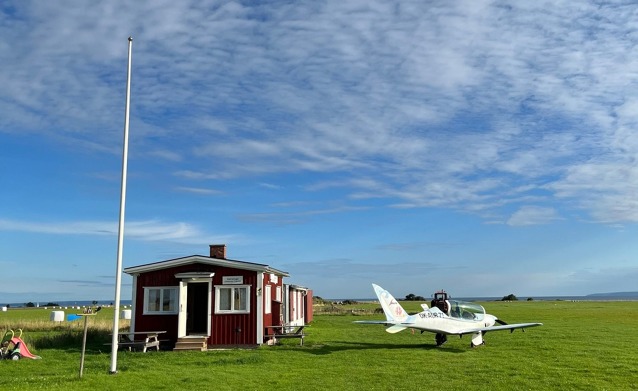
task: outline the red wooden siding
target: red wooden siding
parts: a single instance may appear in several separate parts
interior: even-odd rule
[[[305,299],[305,323],[308,324],[312,322],[313,320],[313,292],[312,290],[308,290]]]
[[[168,332],[161,337],[174,341],[177,340],[178,314],[166,315],[143,315],[144,307],[144,288],[148,287],[167,286],[179,286],[179,280],[175,278],[175,273],[186,271],[206,271],[205,269],[199,270],[193,269],[189,269],[188,266],[195,267],[203,265],[190,265],[186,266],[161,270],[140,274],[137,279],[137,292],[135,306],[135,331],[154,331],[163,330]]]
[[[257,272],[195,263],[187,265],[149,272],[138,275],[137,280],[137,293],[135,307],[135,331],[143,331],[166,330],[165,338],[177,341],[178,315],[143,315],[144,301],[144,288],[162,286],[179,286],[179,279],[175,278],[175,274],[187,272],[214,272],[211,305],[211,334],[208,340],[208,345],[226,345],[245,344],[250,345],[263,342],[256,340],[257,315],[257,301],[263,297],[257,295]],[[244,285],[250,285],[250,314],[215,314],[215,293],[214,286],[223,284],[222,276],[242,276]]]
[[[222,285],[222,276],[243,276],[243,283],[246,285],[251,285],[250,292],[250,314],[214,314],[215,298],[215,293],[213,289],[211,328],[211,335],[209,338],[209,345],[257,344],[256,336],[257,316],[257,300],[261,297],[257,295],[257,273],[253,271],[242,270],[222,267],[216,267],[215,274],[213,278],[213,286]]]

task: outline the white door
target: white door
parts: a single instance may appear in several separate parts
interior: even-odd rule
[[[186,335],[187,311],[187,301],[188,283],[180,280],[179,287],[179,300],[178,323],[178,338],[185,337]]]

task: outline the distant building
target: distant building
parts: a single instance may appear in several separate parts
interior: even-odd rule
[[[290,277],[288,273],[263,264],[226,259],[226,245],[210,245],[210,256],[195,255],[127,268],[123,271],[133,277],[131,331],[167,331],[163,335],[171,344],[198,337],[209,347],[229,345],[259,345],[264,343],[267,327],[282,325],[303,325],[312,321],[312,291],[304,287],[284,283],[284,278]]]

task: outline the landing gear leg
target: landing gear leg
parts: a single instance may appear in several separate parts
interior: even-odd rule
[[[436,345],[439,346],[443,345],[447,340],[447,336],[444,334],[437,333],[435,339],[436,341]]]

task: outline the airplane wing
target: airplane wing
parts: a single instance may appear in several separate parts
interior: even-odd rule
[[[365,324],[376,324],[380,325],[389,326],[386,330],[386,332],[393,334],[404,330],[409,327],[404,326],[404,324],[411,324],[409,323],[401,323],[385,321],[355,321],[352,323]]]
[[[355,321],[352,323],[363,324],[376,324],[390,326],[396,325],[396,322],[382,321],[375,321],[369,320],[371,321]]]
[[[515,329],[522,329],[530,327],[540,326],[544,325],[541,323],[522,323],[518,324],[508,324],[504,325],[487,327],[467,329],[461,330],[455,334],[463,335],[466,334],[471,334],[479,332],[479,331],[484,332],[492,331],[509,330],[513,331]]]

